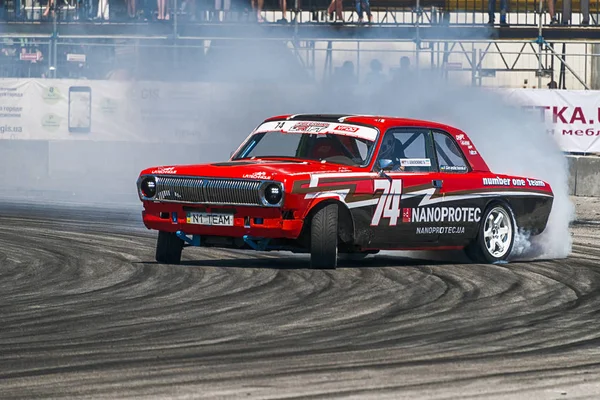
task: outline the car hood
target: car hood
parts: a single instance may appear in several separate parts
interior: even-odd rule
[[[142,175],[149,174],[183,176],[191,176],[250,179],[280,180],[283,181],[288,177],[293,177],[318,173],[352,172],[356,171],[365,170],[354,167],[338,164],[316,161],[284,160],[240,160],[202,164],[186,165],[178,165],[154,167],[142,171]]]

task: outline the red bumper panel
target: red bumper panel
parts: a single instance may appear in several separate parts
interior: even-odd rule
[[[281,210],[276,208],[248,207],[192,207],[175,204],[159,204],[150,202],[145,205],[145,209],[142,213],[144,225],[149,229],[170,232],[182,231],[190,235],[237,237],[248,235],[255,237],[296,239],[302,230],[303,221],[296,219],[283,219]],[[226,226],[218,225],[204,225],[214,223],[219,224],[226,224]],[[204,217],[198,217],[198,213],[203,213]],[[233,222],[229,217],[233,215]]]

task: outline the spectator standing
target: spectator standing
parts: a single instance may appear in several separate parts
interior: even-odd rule
[[[52,9],[53,14],[54,13],[54,9],[53,4],[54,6],[54,1],[52,0],[48,0],[45,11],[44,12],[42,15],[44,17],[48,17],[50,10]]]
[[[367,92],[368,98],[371,104],[376,104],[377,98],[380,93],[386,88],[387,78],[383,72],[383,67],[381,63],[378,59],[372,59],[370,63],[370,71],[366,74],[364,82],[364,90]],[[373,113],[377,113],[376,111]]]
[[[330,19],[333,20],[333,12],[335,11],[336,15],[335,20],[339,20],[344,23],[343,8],[343,0],[331,0],[331,2],[327,10]]]
[[[260,23],[264,22],[264,18],[262,16],[262,11],[264,3],[264,0],[251,0],[251,5],[254,12],[255,10],[257,21]]]
[[[282,23],[288,22],[286,16],[287,18],[287,1],[285,0],[279,0],[279,2],[280,8],[282,12],[282,18],[277,22],[284,22]]]
[[[571,22],[572,12],[572,0],[563,0],[563,7],[562,22],[565,26]],[[583,16],[581,24],[585,26],[589,25],[590,13],[589,14],[590,4],[590,0],[581,0],[580,4],[581,8],[581,12]]]
[[[393,74],[392,81],[395,84],[405,84],[409,82],[413,83],[412,82],[413,78],[413,74],[410,67],[410,59],[406,56],[402,56],[400,60],[400,68],[396,69],[395,73]]]
[[[381,63],[378,59],[373,59],[370,63],[370,70],[367,74],[365,78],[365,84],[374,89],[377,90],[386,82],[386,78],[382,71],[383,67]]]
[[[109,20],[109,0],[98,0],[98,9],[96,19],[100,19]]]
[[[170,19],[170,15],[167,8],[167,0],[157,0],[157,19],[160,20],[168,20]]]
[[[507,25],[506,18],[508,7],[508,0],[500,0],[500,25]],[[488,11],[489,19],[488,24],[494,25],[495,20],[495,16],[496,0],[488,0]],[[551,1],[553,0],[548,0]]]
[[[222,21],[226,19],[226,15],[229,11],[231,7],[231,0],[215,0],[215,16],[214,18],[218,21]]]
[[[359,18],[357,22],[362,23],[363,21],[363,12],[366,12],[368,19],[369,23],[373,22],[372,21],[372,15],[370,7],[370,0],[355,0],[356,8],[357,13]]]
[[[13,0],[14,11],[15,15],[15,19],[17,20],[21,19],[21,9],[22,7],[21,0]]]
[[[136,0],[126,0],[128,16],[132,19],[136,17]]]
[[[555,15],[555,0],[547,0],[548,11],[550,16],[551,20],[550,24],[553,25],[558,24],[558,21]]]
[[[345,61],[341,67],[337,67],[334,73],[331,77],[329,91],[340,98],[343,99],[353,95],[357,80],[354,73],[354,65],[352,61]]]

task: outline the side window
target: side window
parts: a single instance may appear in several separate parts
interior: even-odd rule
[[[437,159],[439,166],[439,172],[453,172],[460,173],[469,171],[469,168],[461,152],[453,138],[446,134],[439,132],[434,132],[433,134]]]
[[[391,130],[386,133],[383,139],[379,150],[378,159],[390,159],[393,163],[393,167],[392,171],[403,172],[427,172],[434,171],[435,167],[433,161],[429,134],[429,130],[415,129],[412,130],[408,129]]]

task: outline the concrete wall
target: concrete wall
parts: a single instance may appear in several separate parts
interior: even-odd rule
[[[571,195],[581,196],[600,197],[600,157],[596,156],[569,156],[570,176],[569,186]]]

